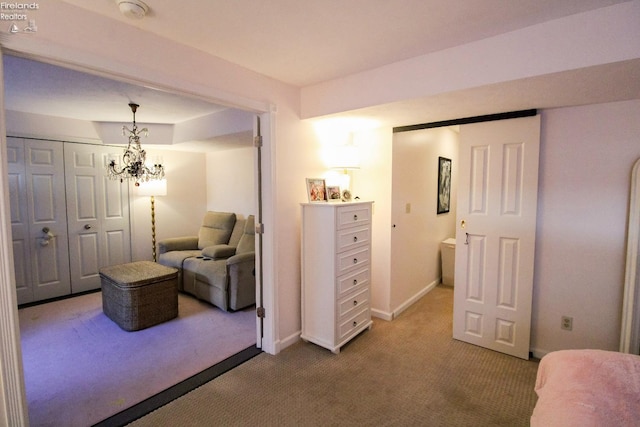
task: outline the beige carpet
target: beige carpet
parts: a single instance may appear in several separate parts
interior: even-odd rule
[[[375,320],[372,330],[364,332],[335,355],[313,344],[300,342],[284,350],[277,356],[261,354],[242,365],[131,424],[135,427],[167,425],[194,426],[231,425],[324,426],[330,425],[513,426],[527,426],[536,400],[533,388],[538,364],[534,361],[526,361],[453,340],[452,336],[452,288],[437,287],[392,322]]]

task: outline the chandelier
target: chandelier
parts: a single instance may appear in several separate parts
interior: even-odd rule
[[[113,180],[118,179],[122,182],[126,179],[135,181],[135,186],[139,186],[141,182],[146,182],[152,180],[158,180],[164,178],[164,167],[160,164],[154,164],[151,168],[145,164],[146,156],[146,152],[141,148],[140,141],[140,134],[144,133],[148,137],[148,129],[144,128],[139,130],[136,125],[135,116],[139,104],[131,103],[129,105],[133,113],[133,125],[131,130],[127,126],[123,126],[123,136],[128,136],[128,145],[123,154],[121,164],[123,165],[121,169],[112,158],[107,167],[108,177]]]

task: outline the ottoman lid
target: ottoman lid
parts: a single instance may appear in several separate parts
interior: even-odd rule
[[[106,277],[122,286],[133,287],[142,286],[147,284],[169,279],[176,276],[178,270],[174,268],[161,265],[151,261],[139,261],[130,263],[104,267],[99,270],[100,276]]]

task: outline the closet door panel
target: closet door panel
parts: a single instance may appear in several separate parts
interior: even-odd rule
[[[105,202],[103,215],[104,251],[105,256],[104,265],[113,265],[131,261],[130,220],[129,199],[128,184],[112,180],[103,175],[102,178],[102,183],[104,190],[104,198]],[[109,159],[114,153],[113,148],[111,148],[102,153],[102,161],[105,166]]]
[[[71,286],[74,293],[100,288],[99,269],[104,266],[130,261],[130,244],[128,196],[127,183],[108,180],[106,176],[106,158],[118,148],[103,146],[65,143],[65,172],[67,183],[67,206],[69,227],[71,262]],[[114,229],[121,234],[116,238],[112,237],[114,219],[118,226]]]
[[[68,294],[70,290],[69,261],[65,195],[63,147],[62,142],[25,139],[25,167],[27,187],[27,208],[29,216],[29,235],[30,239],[32,283],[35,300],[47,299]]]
[[[16,291],[18,304],[24,304],[33,301],[33,289],[31,285],[31,257],[29,227],[29,220],[27,204],[26,173],[24,154],[24,139],[8,137],[7,144],[8,180],[10,200],[10,208],[15,280]]]

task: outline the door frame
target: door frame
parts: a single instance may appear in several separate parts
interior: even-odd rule
[[[266,315],[264,319],[262,338],[259,342],[263,351],[277,355],[277,322],[278,316],[276,278],[277,252],[275,242],[275,174],[275,127],[277,105],[226,93],[218,89],[213,90],[220,94],[220,99],[203,95],[128,74],[118,74],[103,67],[97,59],[84,57],[82,63],[65,61],[58,58],[46,57],[42,54],[26,53],[0,47],[0,81],[4,82],[2,65],[3,54],[12,54],[47,63],[136,85],[149,86],[181,96],[194,98],[254,113],[260,116],[262,125],[262,145],[264,154],[262,158],[263,194],[260,198],[255,194],[255,206],[262,202],[264,232],[258,240],[264,247],[263,258],[258,262],[263,274],[256,275],[256,289],[262,289],[263,303]],[[28,417],[21,350],[11,242],[9,193],[8,189],[6,160],[1,160],[0,165],[0,228],[0,411],[0,424],[5,422],[9,425],[28,426]],[[0,158],[6,159],[6,135],[2,134],[0,138]],[[5,109],[0,107],[0,128],[6,129]],[[4,83],[0,88],[0,101],[4,106]]]

